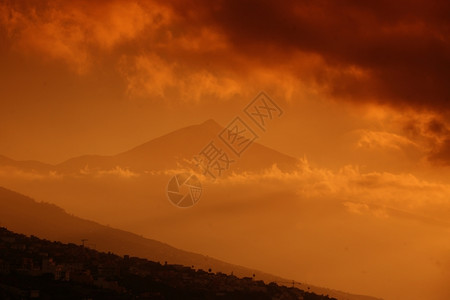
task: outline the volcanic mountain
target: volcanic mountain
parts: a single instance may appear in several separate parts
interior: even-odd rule
[[[212,141],[226,149],[226,145],[223,144],[217,136],[225,129],[212,119],[210,119],[200,124],[185,127],[152,140],[127,151],[112,156],[90,155],[85,155],[73,158],[54,166],[53,170],[63,173],[75,173],[87,168],[90,170],[109,170],[118,167],[135,172],[148,172],[160,170],[174,169],[181,166],[198,154]],[[284,171],[294,170],[297,161],[296,159],[264,146],[255,141],[239,158],[233,157],[234,162],[230,170],[236,172],[255,172],[272,167],[274,165]]]
[[[16,161],[0,155],[0,166],[9,167],[26,171],[32,171],[36,173],[54,171],[63,174],[78,173],[82,170],[110,170],[118,167],[136,172],[148,172],[161,170],[174,169],[184,165],[207,146],[212,141],[230,152],[217,136],[225,129],[214,120],[210,119],[200,124],[185,127],[149,141],[127,151],[112,156],[94,155],[85,155],[69,159],[57,165],[52,165],[34,161]],[[296,159],[255,142],[239,157],[231,157],[235,162],[231,164],[230,172],[255,172],[270,168],[274,165],[284,171],[293,170],[297,163]]]

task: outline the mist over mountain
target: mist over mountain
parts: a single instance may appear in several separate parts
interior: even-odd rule
[[[52,171],[62,174],[80,174],[87,170],[92,171],[111,170],[115,168],[120,168],[136,172],[148,172],[172,169],[183,167],[192,167],[192,163],[187,163],[196,155],[207,146],[209,142],[221,143],[218,135],[225,129],[215,121],[210,119],[200,124],[185,127],[157,138],[124,152],[112,156],[94,155],[85,155],[69,159],[57,165],[50,165],[33,161],[17,161],[4,157],[0,157],[0,166],[14,167],[18,169],[40,173]],[[294,170],[298,160],[262,145],[254,141],[241,157],[232,157],[235,162],[231,164],[230,172],[255,172],[270,168],[274,165],[285,171]],[[231,152],[226,145],[221,144],[222,149]]]
[[[47,203],[39,203],[28,197],[0,187],[0,225],[13,231],[28,235],[32,235],[52,241],[59,241],[65,243],[83,244],[87,247],[106,252],[110,251],[120,255],[128,255],[145,258],[159,263],[179,264],[197,269],[211,270],[241,277],[254,277],[267,283],[273,281],[282,284],[289,284],[289,280],[253,269],[231,264],[203,255],[181,250],[164,243],[125,231],[106,226],[68,214],[61,208],[55,205]],[[298,287],[321,294],[326,294],[344,300],[372,300],[376,298],[364,296],[359,296],[317,287],[307,284],[296,283]]]
[[[18,162],[5,158],[0,160],[0,186],[31,196],[38,201],[51,203],[78,217],[108,226],[94,228],[103,234],[109,226],[161,241],[192,253],[200,253],[225,261],[289,278],[331,288],[393,299],[404,297],[419,299],[426,297],[445,300],[449,290],[442,274],[450,271],[448,247],[448,223],[445,218],[450,208],[447,196],[450,186],[421,180],[409,174],[366,172],[354,166],[346,166],[338,170],[314,167],[305,159],[298,160],[256,143],[252,144],[221,177],[214,180],[201,177],[202,197],[191,209],[179,209],[169,201],[167,193],[168,183],[175,174],[193,169],[190,159],[212,141],[224,149],[228,149],[217,137],[223,128],[211,120],[203,123],[183,128],[152,140],[128,151],[111,156],[81,156],[53,166],[31,162]],[[106,241],[93,242],[98,237],[89,228],[80,233],[71,228],[85,228],[75,222],[67,230],[74,242],[86,238],[97,246],[115,247],[117,254],[125,253],[123,243]],[[123,237],[139,249],[146,249],[147,242]],[[60,220],[46,229],[56,239]],[[204,258],[198,258],[188,264],[200,265]],[[117,231],[111,240],[121,240]],[[172,257],[160,256],[161,260],[171,261]],[[46,223],[42,218],[34,223]],[[158,246],[154,251],[156,256],[160,251]],[[140,256],[146,257],[144,253],[136,252]],[[5,207],[5,214],[12,209]]]
[[[200,253],[236,265],[319,286],[391,300],[450,300],[450,0],[382,1],[125,1],[66,1],[56,0],[24,1],[0,0],[0,186],[33,198],[37,203],[5,200],[0,216],[24,230],[40,229],[51,238],[69,238],[124,252],[128,242],[140,257],[143,248],[159,259],[185,258],[189,263],[202,264],[204,257],[176,252]],[[47,219],[32,214],[39,210]]]

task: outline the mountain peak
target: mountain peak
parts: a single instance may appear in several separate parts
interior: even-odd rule
[[[201,125],[212,126],[219,126],[221,125],[217,123],[214,119],[211,118],[207,120],[202,123],[201,124]]]
[[[209,119],[198,125],[198,126],[204,130],[205,128],[208,132],[212,132],[217,133],[223,129],[223,127],[213,119]]]

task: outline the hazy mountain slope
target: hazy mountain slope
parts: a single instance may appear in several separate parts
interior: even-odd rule
[[[3,167],[12,167],[20,169],[24,171],[45,172],[55,169],[54,166],[40,162],[31,160],[23,161],[17,161],[6,157],[2,155],[0,155],[0,166]]]
[[[75,157],[54,166],[32,161],[16,161],[0,155],[0,166],[8,166],[27,171],[42,172],[55,171],[62,174],[73,173],[78,174],[84,170],[110,170],[118,167],[138,172],[173,169],[186,164],[186,160],[190,160],[198,153],[212,140],[219,146],[229,153],[232,152],[219,140],[218,135],[224,128],[213,120],[208,120],[200,124],[185,127],[149,141],[132,149],[112,156],[92,155],[86,155]],[[240,158],[230,157],[236,162],[231,165],[231,171],[240,172],[258,171],[269,168],[276,164],[281,170],[293,170],[297,162],[295,158],[286,155],[255,142],[244,152]]]
[[[102,225],[67,214],[64,210],[54,205],[45,203],[38,203],[27,197],[0,187],[0,224],[14,231],[29,235],[32,234],[42,238],[70,243],[80,244],[82,239],[88,239],[88,244],[102,251],[113,251],[119,254],[128,254],[148,258],[155,261],[183,264],[205,269],[211,268],[229,273],[233,271],[242,276],[248,276],[252,274],[252,270],[229,264],[201,255],[180,250],[163,243],[136,235],[128,232]],[[268,278],[277,278],[269,275],[264,275]]]
[[[114,158],[116,165],[129,167],[136,170],[149,169],[161,169],[174,168],[185,159],[190,159],[201,151],[212,139],[216,145],[231,153],[226,146],[217,138],[219,133],[225,129],[211,119],[200,124],[183,128],[148,142],[126,152],[116,155]],[[239,159],[235,158],[236,162],[232,164],[232,171],[258,171],[276,164],[281,168],[286,169],[293,168],[297,162],[295,158],[286,155],[255,142],[245,151]]]
[[[128,254],[134,256],[143,257],[155,261],[192,266],[206,270],[210,268],[215,272],[220,271],[228,274],[232,272],[238,276],[251,276],[254,272],[257,278],[267,281],[287,282],[286,280],[269,274],[230,264],[202,255],[180,250],[160,242],[142,237],[132,233],[116,229],[76,217],[67,213],[62,209],[54,205],[45,203],[38,203],[28,197],[0,187],[0,225],[13,231],[46,239],[70,243],[80,244],[82,239],[87,239],[87,245],[102,251],[111,251],[121,255]],[[376,299],[371,297],[350,295],[342,292],[309,286],[313,292],[330,295],[339,299],[362,300]],[[308,288],[304,284],[301,288]]]

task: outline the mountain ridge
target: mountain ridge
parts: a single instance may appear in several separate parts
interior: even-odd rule
[[[69,214],[63,209],[53,204],[38,202],[29,197],[4,188],[0,186],[0,225],[16,232],[28,235],[34,235],[41,238],[63,242],[79,244],[83,238],[89,243],[95,242],[95,249],[101,251],[112,251],[120,255],[131,255],[145,258],[155,261],[192,266],[206,270],[212,268],[215,272],[219,271],[228,274],[232,272],[237,276],[250,277],[255,274],[257,279],[261,279],[267,282],[273,281],[278,282],[292,282],[277,276],[245,267],[232,264],[200,254],[178,249],[165,243],[140,236],[136,234],[102,225],[96,222],[79,218]],[[303,284],[303,288],[310,287],[311,291],[320,294],[327,294],[342,300],[371,300],[378,299],[368,296],[353,295],[338,291]]]
[[[61,173],[78,173],[85,168],[101,170],[109,170],[118,167],[139,172],[173,169],[177,168],[180,164],[186,166],[193,166],[185,162],[201,152],[204,147],[211,141],[215,143],[220,143],[225,152],[230,152],[226,145],[221,142],[217,135],[225,129],[211,118],[201,123],[184,127],[160,136],[127,150],[114,155],[84,155],[73,157],[55,165],[51,165],[33,161],[18,161],[10,159],[5,156],[0,156],[0,165],[15,167],[22,169],[36,171],[55,171]],[[293,171],[296,167],[297,159],[265,146],[255,141],[246,151],[245,155],[236,159],[231,168],[235,172],[251,172],[271,168],[274,164],[284,171]]]

